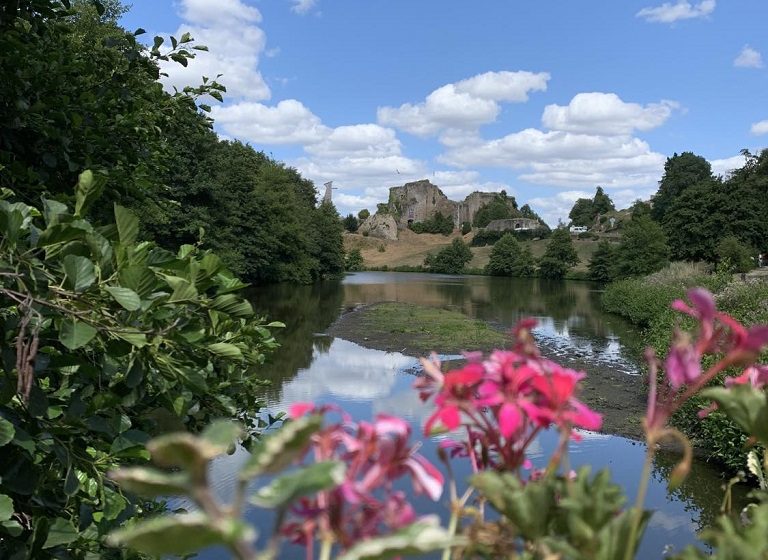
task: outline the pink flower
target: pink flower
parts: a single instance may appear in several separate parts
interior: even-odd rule
[[[293,404],[289,406],[289,416],[294,419],[299,418],[303,416],[307,413],[312,411],[315,409],[315,405],[312,403],[302,402],[298,402]]]
[[[691,343],[690,338],[687,334],[680,331],[676,331],[673,343],[666,358],[664,367],[669,384],[674,390],[697,379],[702,374],[701,365],[701,356],[698,351]]]
[[[725,379],[725,386],[729,387],[740,384],[749,384],[758,389],[762,388],[768,384],[768,366],[756,364],[745,369],[741,375],[736,377],[729,377]]]

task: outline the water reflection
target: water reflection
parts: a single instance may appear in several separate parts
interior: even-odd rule
[[[597,294],[589,283],[547,282],[537,280],[388,273],[357,273],[338,283],[329,283],[308,287],[276,286],[259,289],[252,294],[254,305],[259,312],[286,323],[287,328],[276,335],[283,346],[265,364],[262,374],[273,383],[263,395],[271,412],[283,411],[295,401],[338,404],[356,419],[369,419],[379,413],[397,414],[413,422],[415,434],[429,412],[411,388],[416,359],[402,354],[370,350],[351,342],[332,338],[323,334],[344,310],[363,304],[392,301],[452,309],[506,329],[523,317],[534,316],[540,320],[534,335],[556,355],[610,367],[631,375],[638,373],[630,347],[637,345],[632,329],[622,321],[600,312]],[[647,506],[656,510],[638,558],[660,558],[667,544],[678,550],[695,540],[695,531],[716,516],[721,497],[717,473],[702,464],[697,464],[689,482],[672,494],[667,494],[665,481],[673,460],[662,455],[656,463]],[[641,444],[621,437],[587,433],[582,443],[572,449],[572,464],[591,464],[596,469],[610,467],[614,480],[627,488],[631,500],[645,450]],[[243,456],[241,451],[214,464],[218,490],[226,496]],[[544,434],[532,449],[533,462],[544,461],[556,443],[555,435]],[[420,500],[416,505],[420,513],[444,513],[446,505]],[[247,515],[258,527],[268,527],[269,514],[254,510]],[[434,459],[436,439],[425,440],[422,451]],[[457,476],[461,479],[470,475],[468,465],[457,465]],[[296,549],[286,552],[285,558],[296,557]],[[205,553],[202,558],[219,558],[217,553]]]

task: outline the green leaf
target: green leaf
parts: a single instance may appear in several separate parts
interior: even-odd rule
[[[247,317],[253,315],[253,309],[250,303],[234,294],[224,294],[216,297],[211,304],[213,308],[235,317]]]
[[[89,343],[96,335],[98,331],[92,326],[69,316],[68,318],[63,319],[59,332],[59,339],[62,344],[71,351],[82,347]]]
[[[133,32],[134,37],[135,36],[141,35],[146,33],[146,30],[140,27]]]
[[[448,531],[440,527],[436,518],[426,518],[388,535],[376,538],[364,540],[356,544],[345,553],[338,557],[338,560],[377,560],[409,555],[419,555],[451,546],[458,546],[464,544],[464,539],[457,537],[452,537]]]
[[[213,343],[208,345],[208,350],[217,355],[223,357],[233,359],[240,359],[243,357],[242,352],[237,346],[229,343]]]
[[[53,523],[49,528],[48,535],[42,548],[46,549],[61,545],[68,544],[76,540],[79,535],[74,525],[71,521],[61,518],[56,518]]]
[[[749,385],[743,384],[733,386],[729,388],[717,387],[706,389],[701,392],[702,397],[714,400],[725,413],[745,431],[749,434],[759,439],[763,445],[768,445],[768,405],[766,392],[754,388]]]
[[[135,330],[125,328],[118,331],[112,331],[112,334],[138,348],[144,348],[148,343],[146,334]]]
[[[130,288],[109,286],[104,289],[124,308],[129,311],[135,311],[141,308],[141,300],[137,293]]]
[[[219,449],[221,454],[231,450],[243,434],[243,430],[241,425],[235,422],[228,420],[215,420],[202,432],[201,437],[207,441],[211,445]]]
[[[198,293],[194,285],[187,280],[178,276],[164,275],[162,276],[168,284],[173,290],[173,292],[168,300],[169,303],[195,300],[198,296]]]
[[[12,516],[14,512],[14,507],[13,500],[9,496],[5,495],[0,495],[0,521],[4,521],[9,520]]]
[[[155,36],[154,39],[153,46],[153,50],[157,50],[164,42],[164,38],[160,36]]]
[[[250,499],[254,505],[267,508],[277,508],[286,506],[301,497],[311,495],[323,490],[327,490],[339,485],[343,482],[346,470],[345,464],[339,461],[327,461],[314,464],[282,476],[272,481],[269,485],[262,488]]]
[[[50,226],[40,234],[36,245],[41,248],[78,239],[84,238],[89,231],[79,227],[75,227],[71,222],[66,224],[55,224]]]
[[[91,286],[96,280],[95,269],[94,265],[88,258],[71,254],[65,256],[63,260],[63,266],[66,276],[65,285],[70,289],[77,293],[81,293]]]
[[[154,469],[143,467],[133,467],[131,468],[123,468],[109,474],[110,478],[118,483],[123,489],[145,497],[154,497],[186,495],[191,489],[189,475],[185,473],[167,473]]]
[[[74,468],[71,465],[67,470],[64,482],[63,489],[66,495],[71,497],[78,493],[80,488],[80,484],[78,479]]]
[[[239,540],[253,540],[255,536],[250,528],[240,521],[230,520],[215,523],[203,513],[160,517],[140,522],[130,527],[119,530],[110,534],[107,542],[113,546],[128,547],[150,555],[187,555],[213,545],[224,545]]]
[[[307,415],[287,423],[277,431],[263,437],[255,447],[250,458],[242,468],[239,476],[241,480],[248,480],[263,473],[275,473],[281,471],[302,455],[308,446],[311,436],[321,428],[323,418],[319,415]]]
[[[120,270],[119,275],[120,284],[125,287],[131,289],[141,297],[146,297],[152,292],[156,285],[157,279],[152,270],[145,266],[137,265],[131,265]]]
[[[2,417],[0,417],[0,446],[3,446],[11,442],[14,438],[16,432],[13,424],[9,421]]]
[[[75,216],[83,216],[87,211],[91,204],[101,196],[107,178],[102,176],[95,177],[92,171],[87,170],[80,174],[76,188],[75,195],[76,199]]]
[[[136,215],[132,211],[116,204],[114,206],[114,213],[120,242],[124,245],[131,245],[137,241],[139,229],[139,221]]]

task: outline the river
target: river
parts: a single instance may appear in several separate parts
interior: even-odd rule
[[[257,311],[285,323],[287,328],[276,334],[282,346],[270,359],[262,374],[271,381],[263,396],[268,412],[284,411],[292,402],[307,401],[337,404],[357,419],[370,419],[377,413],[396,414],[414,423],[414,433],[420,433],[418,425],[429,413],[411,388],[418,365],[417,358],[394,351],[373,350],[343,338],[329,336],[327,332],[340,315],[364,304],[391,301],[439,307],[462,312],[501,328],[512,327],[519,318],[533,316],[540,321],[533,334],[546,353],[555,358],[577,359],[585,370],[610,369],[620,385],[625,379],[627,392],[639,391],[639,340],[633,328],[620,319],[600,311],[599,293],[594,285],[582,282],[545,282],[541,280],[397,273],[367,272],[350,274],[341,282],[302,286],[279,285],[256,289],[251,298]],[[666,551],[678,551],[688,544],[700,544],[695,534],[716,516],[722,499],[721,480],[717,471],[701,460],[696,462],[687,482],[674,492],[667,492],[666,478],[676,459],[660,453],[655,465],[645,507],[655,510],[637,558],[661,559]],[[613,480],[627,489],[628,499],[633,500],[645,449],[640,441],[608,433],[585,433],[583,441],[570,447],[572,465],[592,464],[593,470],[610,468]],[[243,450],[214,462],[212,476],[219,494],[225,498],[230,495],[237,469],[247,456]],[[555,444],[555,434],[545,434],[536,440],[531,458],[534,463],[544,461]],[[444,514],[447,504],[416,500],[418,512]],[[249,521],[268,532],[269,515],[254,508],[248,512]],[[435,462],[436,441],[427,438],[421,451]],[[455,467],[459,481],[469,475],[468,465],[457,460]],[[208,551],[201,558],[222,558],[222,551]],[[284,558],[298,557],[299,550],[285,550]],[[605,404],[621,410],[621,401]]]

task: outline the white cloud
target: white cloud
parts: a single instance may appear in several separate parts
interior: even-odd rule
[[[768,119],[752,124],[750,131],[754,135],[763,135],[768,134]]]
[[[317,0],[293,0],[293,5],[291,8],[292,11],[300,15],[304,15],[310,12],[317,4]]]
[[[196,86],[202,83],[201,76],[212,78],[222,73],[219,81],[227,87],[227,98],[237,97],[255,101],[268,99],[272,93],[258,70],[259,59],[266,46],[266,36],[258,24],[261,20],[261,14],[256,8],[246,5],[240,0],[224,0],[214,3],[207,0],[181,0],[181,16],[184,22],[174,34],[177,38],[188,31],[198,44],[208,45],[209,52],[195,51],[196,56],[185,68],[174,62],[161,63],[161,70],[169,75],[161,80],[167,89],[182,88],[189,85]]]
[[[246,102],[220,107],[214,107],[211,114],[216,122],[228,135],[257,144],[264,144],[310,144],[319,142],[330,134],[330,129],[324,126],[319,118],[297,100],[290,99],[281,101],[275,106],[267,106],[260,103]]]
[[[745,68],[763,68],[764,64],[761,53],[748,45],[745,45],[733,62],[734,66]]]
[[[637,130],[645,131],[658,127],[664,123],[678,105],[674,102],[664,101],[643,106],[636,103],[627,103],[614,93],[591,92],[576,94],[567,106],[549,105],[545,108],[542,118],[543,125],[552,130],[580,133],[604,135],[625,135]]]
[[[686,0],[678,0],[676,3],[666,2],[659,6],[655,7],[646,7],[637,12],[636,17],[640,17],[645,19],[650,22],[667,23],[673,23],[679,20],[703,18],[711,14],[715,10],[716,4],[716,0],[703,0],[697,3],[692,3]]]
[[[398,107],[380,107],[377,112],[379,124],[392,126],[419,136],[432,136],[445,129],[474,130],[485,124],[495,121],[501,109],[499,102],[525,102],[532,91],[544,91],[550,77],[548,73],[514,72],[504,71],[502,72],[487,72],[462,81],[445,85],[431,92],[422,103],[414,104],[406,103]]]
[[[716,175],[721,175],[726,178],[732,171],[743,167],[745,163],[745,157],[741,155],[712,160],[710,162],[713,174]]]
[[[306,146],[306,151],[314,156],[323,157],[347,157],[384,156],[401,155],[401,144],[397,138],[394,130],[374,124],[358,124],[360,125],[341,126],[336,128],[318,144]]]

